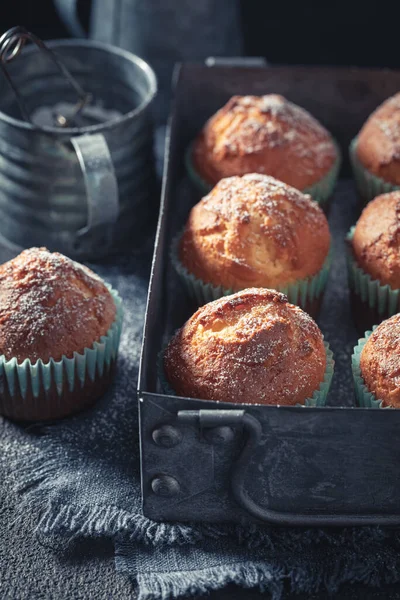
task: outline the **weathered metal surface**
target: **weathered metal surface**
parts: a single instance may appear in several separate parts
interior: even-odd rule
[[[235,435],[224,444],[212,442],[208,434],[211,429],[194,420],[181,421],[179,411],[212,410],[221,423],[227,423],[227,412],[235,414],[238,408],[228,404],[142,394],[140,403],[141,421],[143,509],[146,515],[157,520],[247,521],[262,518],[274,523],[301,525],[400,524],[400,516],[398,463],[400,451],[394,442],[400,425],[400,411],[393,411],[388,419],[387,412],[353,408],[325,408],[313,409],[241,406],[245,413],[258,419],[261,429],[260,439],[251,444],[241,476],[246,494],[259,509],[259,514],[249,514],[244,506],[238,506],[234,488],[236,462],[249,438],[240,421],[233,427]],[[155,444],[151,434],[154,430],[167,423],[181,434],[180,444],[167,448]],[[152,493],[151,483],[154,477],[172,477],[181,487],[172,500]]]

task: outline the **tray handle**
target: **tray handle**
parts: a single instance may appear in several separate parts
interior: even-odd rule
[[[244,410],[193,410],[179,411],[177,415],[180,422],[187,424],[196,424],[201,428],[213,428],[226,426],[241,427],[246,436],[246,440],[241,453],[232,466],[231,473],[231,488],[233,496],[240,508],[259,520],[277,525],[298,526],[313,526],[326,527],[331,526],[380,525],[393,525],[396,521],[396,517],[391,515],[324,514],[294,514],[276,511],[272,509],[261,507],[250,498],[245,488],[245,478],[250,459],[259,445],[262,437],[262,426],[258,419]]]

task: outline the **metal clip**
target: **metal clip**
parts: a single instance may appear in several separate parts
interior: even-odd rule
[[[33,34],[27,31],[24,27],[16,26],[5,32],[0,38],[0,65],[4,74],[15,94],[18,105],[22,115],[25,120],[38,128],[32,121],[31,117],[7,69],[7,64],[15,59],[21,52],[27,41],[31,41],[50,58],[57,67],[61,73],[67,80],[78,96],[78,101],[71,116],[67,119],[64,115],[58,114],[54,115],[55,124],[61,127],[68,127],[72,123],[74,119],[84,108],[91,100],[91,94],[85,92],[69,71],[51,50],[47,47],[43,41]]]

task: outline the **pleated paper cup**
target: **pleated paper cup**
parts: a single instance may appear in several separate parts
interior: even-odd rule
[[[356,136],[352,141],[349,148],[349,153],[354,177],[357,189],[365,204],[367,203],[379,195],[390,192],[400,190],[400,186],[390,183],[368,171],[361,163],[357,155],[357,144],[358,140]]]
[[[346,237],[346,251],[348,275],[349,286],[354,318],[359,332],[363,332],[366,330],[399,312],[400,302],[400,290],[391,288],[388,284],[382,285],[379,281],[374,279],[359,266],[354,256],[351,243],[354,235],[355,227],[352,227]]]
[[[314,317],[318,314],[323,297],[324,292],[328,279],[333,253],[331,249],[321,269],[316,275],[290,283],[286,286],[282,286],[276,289],[286,295],[290,303],[297,305]],[[224,296],[233,294],[235,291],[231,289],[226,289],[221,286],[215,286],[210,283],[206,283],[199,279],[189,272],[179,259],[179,245],[182,234],[182,232],[174,238],[171,248],[171,261],[185,289],[190,297],[200,306]]]
[[[107,333],[81,353],[75,352],[72,358],[64,356],[58,361],[51,358],[46,364],[40,359],[33,363],[27,358],[20,364],[15,357],[7,361],[4,355],[0,355],[0,414],[13,419],[22,420],[45,420],[61,418],[83,409],[90,405],[103,394],[112,379],[116,362],[122,327],[123,315],[122,301],[117,292],[107,285],[116,306],[116,318]]]
[[[328,343],[324,341],[324,345],[326,353],[326,367],[324,379],[317,390],[313,393],[312,397],[305,400],[304,404],[297,404],[297,406],[310,407],[322,407],[326,406],[327,399],[334,372],[334,359],[332,351],[331,351]],[[159,353],[158,360],[158,375],[161,388],[164,394],[175,396],[177,395],[167,380],[164,368],[164,353],[166,348],[164,348],[162,352]]]
[[[362,376],[360,365],[360,359],[362,351],[368,339],[375,328],[374,326],[373,330],[366,331],[364,337],[359,339],[357,346],[355,346],[352,358],[352,369],[356,402],[359,407],[368,408],[390,408],[388,407],[383,407],[382,402],[373,393],[369,391]]]
[[[303,194],[308,194],[326,211],[329,200],[333,192],[338,176],[341,164],[341,151],[335,142],[337,157],[330,171],[320,180],[311,186],[301,190]],[[195,167],[193,161],[193,143],[190,144],[185,153],[185,164],[188,175],[198,191],[202,196],[206,195],[212,190],[214,186],[207,182],[200,176]]]
[[[322,209],[327,212],[329,201],[333,193],[338,177],[342,161],[339,147],[335,142],[337,157],[333,166],[327,174],[322,179],[311,186],[301,191],[305,194],[309,194],[315,202],[317,202]]]

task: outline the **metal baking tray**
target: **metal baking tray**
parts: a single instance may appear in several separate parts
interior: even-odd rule
[[[400,90],[400,72],[346,68],[274,67],[247,67],[242,60],[239,65],[214,62],[210,66],[188,63],[176,70],[173,108],[168,130],[161,207],[150,284],[138,388],[140,423],[142,489],[144,515],[156,520],[218,522],[223,521],[245,522],[259,520],[282,525],[321,526],[381,524],[400,525],[400,445],[398,439],[400,428],[400,411],[355,408],[350,365],[353,347],[358,338],[350,311],[344,252],[344,236],[360,212],[347,158],[347,147],[369,114],[385,99]],[[158,356],[170,336],[198,308],[189,301],[170,264],[169,252],[172,238],[184,224],[190,209],[199,199],[184,171],[184,154],[187,147],[207,119],[234,94],[263,94],[280,93],[307,109],[330,130],[342,148],[344,160],[340,182],[334,195],[329,220],[334,239],[334,262],[320,317],[318,322],[335,355],[336,368],[327,408],[312,408],[263,406],[239,405],[164,395],[159,387],[157,372]]]

